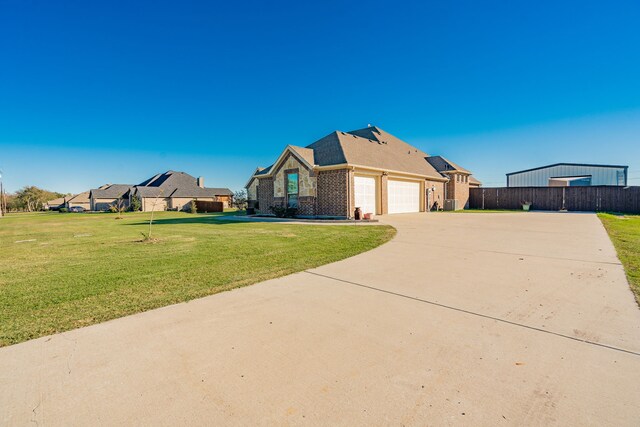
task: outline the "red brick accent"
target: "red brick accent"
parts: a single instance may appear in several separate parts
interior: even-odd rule
[[[270,207],[274,205],[274,184],[272,178],[260,178],[258,186],[258,199],[259,207],[257,210],[258,213],[265,214],[271,214]]]
[[[349,185],[350,175],[348,170],[344,169],[339,170],[319,171],[317,178],[317,206],[316,215],[325,216],[338,216],[349,217]]]
[[[307,216],[316,216],[316,197],[312,196],[299,196],[298,201],[298,209],[297,214]]]

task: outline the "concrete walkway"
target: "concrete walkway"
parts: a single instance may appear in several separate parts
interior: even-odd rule
[[[409,214],[383,218],[400,230],[393,241],[371,252],[331,265],[214,296],[0,349],[0,425],[188,425],[575,425],[616,426],[640,424],[640,314],[609,240],[596,215],[546,213],[502,214]]]

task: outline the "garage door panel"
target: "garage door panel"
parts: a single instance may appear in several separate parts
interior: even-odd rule
[[[360,177],[356,176],[354,179],[354,185],[355,207],[360,207],[362,213],[376,213],[376,183],[375,178],[367,177]]]
[[[389,180],[388,183],[388,210],[389,214],[398,213],[420,212],[420,184],[416,182]]]

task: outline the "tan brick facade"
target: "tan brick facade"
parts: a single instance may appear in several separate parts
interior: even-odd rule
[[[425,182],[426,194],[425,200],[426,204],[426,211],[432,211],[442,209],[444,205],[444,191],[445,183],[441,181],[429,181],[429,180]]]
[[[315,172],[314,177],[316,181],[316,196],[299,196],[298,214],[305,216],[322,216],[353,217],[355,207],[354,180],[355,176],[363,176],[364,172],[360,172],[349,169],[335,169]],[[257,212],[263,214],[272,214],[270,207],[283,205],[287,202],[285,197],[277,196],[273,178],[266,177],[256,179],[257,183],[256,194],[258,201],[258,207]],[[441,181],[425,180],[420,180],[422,190],[420,212],[429,211],[443,208],[445,195],[445,183]],[[388,214],[388,187],[389,176],[385,173],[373,174],[369,171],[369,175],[375,177],[378,196],[377,203],[377,214]],[[459,184],[455,187],[455,182],[447,184],[459,195],[464,191]],[[392,179],[398,179],[399,176],[394,175]],[[468,200],[468,184],[466,191]]]
[[[469,198],[469,175],[458,173],[452,173],[448,174],[449,178],[450,178],[446,185],[446,199],[454,199],[458,200],[458,209],[463,209],[468,208]]]

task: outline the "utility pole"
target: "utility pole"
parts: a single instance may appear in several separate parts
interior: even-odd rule
[[[6,208],[6,205],[4,193],[2,178],[2,171],[0,171],[0,217],[4,216]]]

